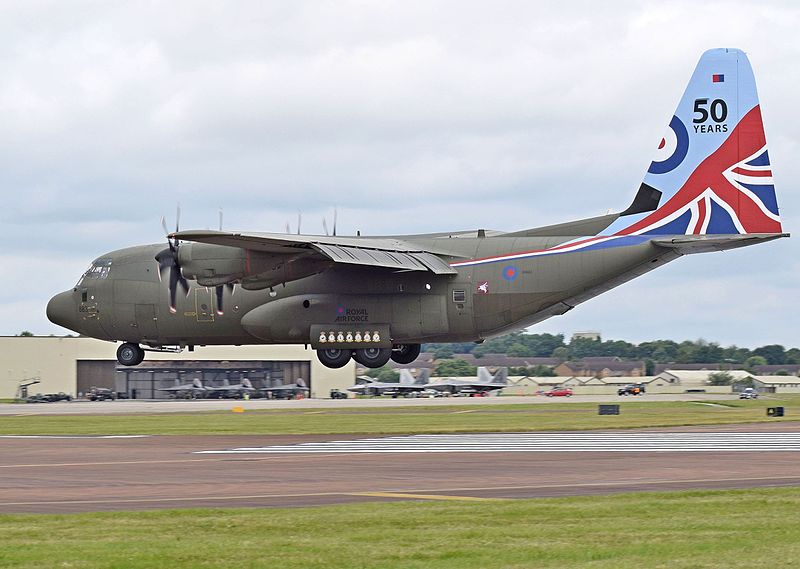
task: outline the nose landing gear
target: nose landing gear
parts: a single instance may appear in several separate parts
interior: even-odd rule
[[[121,365],[128,366],[135,366],[141,363],[144,358],[144,350],[137,344],[126,342],[119,346],[116,353],[117,360]]]

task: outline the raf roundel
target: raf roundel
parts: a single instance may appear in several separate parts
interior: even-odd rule
[[[673,116],[666,134],[659,144],[656,157],[649,167],[648,172],[652,174],[663,174],[672,171],[682,163],[687,154],[689,146],[689,138],[688,133],[684,124],[677,116]]]
[[[505,280],[510,281],[514,281],[518,275],[518,271],[517,267],[509,265],[502,269],[502,275]]]

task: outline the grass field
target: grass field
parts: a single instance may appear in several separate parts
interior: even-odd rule
[[[428,569],[513,568],[732,568],[795,567],[800,556],[800,489],[763,489],[742,491],[711,491],[505,501],[432,503],[428,502],[377,503],[297,509],[239,510],[193,510],[56,515],[0,515],[0,566],[12,568],[163,568],[231,567]]]
[[[687,402],[663,402],[629,401],[621,402],[621,416],[598,416],[596,403],[569,403],[545,405],[504,405],[390,408],[303,410],[264,410],[241,413],[217,412],[114,415],[36,415],[0,416],[0,434],[26,435],[163,434],[362,434],[476,432],[551,430],[575,430],[664,426],[727,424],[782,420],[766,417],[766,407],[779,405],[787,407],[785,420],[792,420],[792,407],[800,409],[800,396],[789,396],[779,399],[747,401],[736,400],[710,405]]]

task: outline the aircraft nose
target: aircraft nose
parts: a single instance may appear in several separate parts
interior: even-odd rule
[[[46,311],[47,316],[50,321],[56,324],[64,327],[70,329],[74,326],[74,321],[76,309],[71,292],[63,292],[54,296],[48,303]]]

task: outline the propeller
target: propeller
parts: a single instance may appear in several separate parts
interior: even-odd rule
[[[224,285],[219,285],[215,287],[216,297],[216,311],[217,315],[221,316],[224,314],[223,303],[224,289],[227,288],[229,289],[231,297],[235,292],[235,285],[232,283],[227,283]]]
[[[332,236],[336,236],[337,226],[337,210],[338,209],[334,208],[333,219],[333,227]],[[322,222],[323,228],[326,236],[331,235],[328,230],[327,219],[323,216]]]
[[[187,297],[189,293],[189,284],[182,274],[178,258],[179,240],[175,235],[179,232],[180,211],[180,207],[178,204],[176,216],[176,228],[174,234],[170,234],[168,230],[165,218],[162,215],[161,222],[168,241],[168,248],[161,251],[154,258],[158,262],[159,276],[159,280],[163,281],[163,273],[169,269],[169,278],[168,283],[170,298],[169,305],[170,313],[177,313],[176,304],[177,288],[179,284]]]

